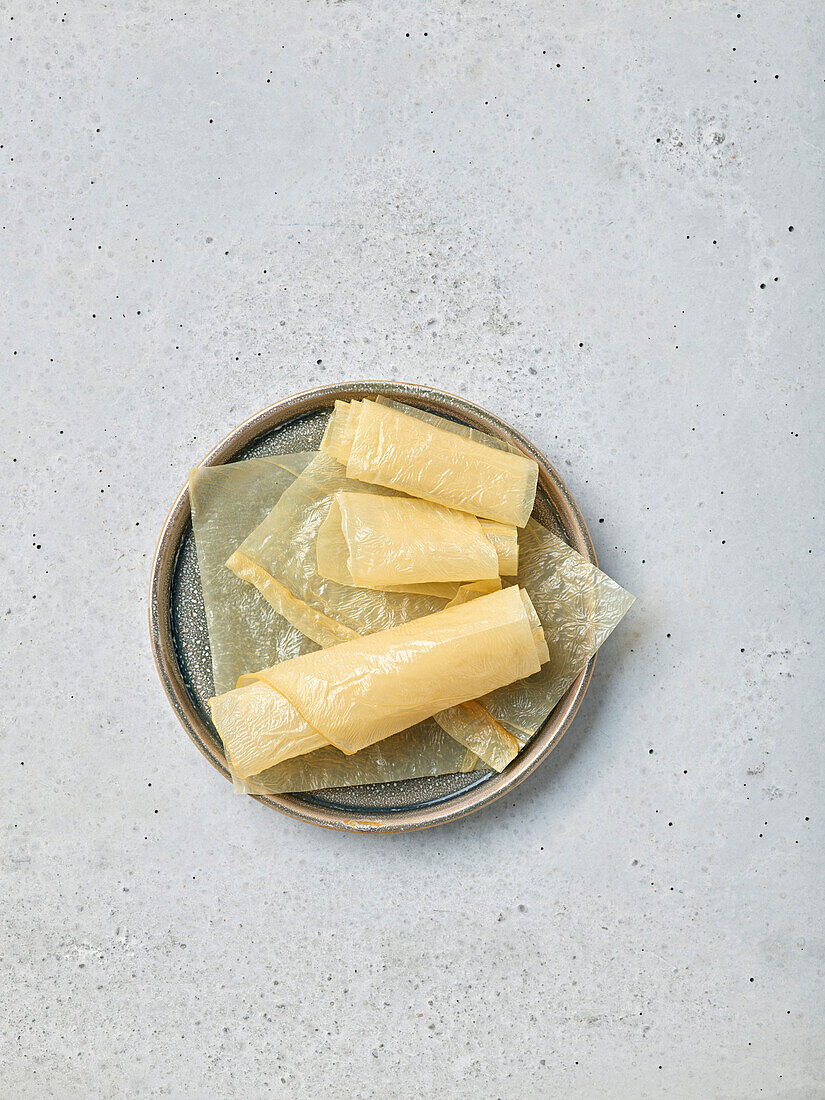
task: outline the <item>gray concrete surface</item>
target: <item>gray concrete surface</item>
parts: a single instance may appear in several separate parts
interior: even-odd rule
[[[4,1095],[18,1097],[746,1097],[825,1097],[823,1013],[822,166],[825,8],[814,0],[352,3],[7,2],[0,11],[0,177],[2,556],[2,913],[0,1074]],[[303,827],[233,793],[184,737],[157,683],[147,643],[145,596],[155,537],[188,468],[240,419],[293,391],[329,381],[379,376],[429,381],[490,407],[525,431],[562,470],[590,522],[602,566],[640,598],[604,651],[585,705],[557,753],[509,800],[449,828],[378,840]]]

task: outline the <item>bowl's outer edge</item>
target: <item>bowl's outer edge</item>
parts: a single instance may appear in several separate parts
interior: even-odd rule
[[[595,565],[597,561],[589,531],[577,505],[560,476],[541,452],[506,422],[460,397],[419,384],[374,380],[327,385],[296,394],[262,410],[239,425],[205,456],[200,465],[215,465],[230,461],[250,442],[283,423],[339,400],[382,394],[435,411],[459,414],[471,425],[515,443],[539,464],[539,481],[560,518],[570,545]],[[475,787],[427,807],[378,812],[360,819],[345,810],[316,806],[290,795],[250,796],[282,813],[322,827],[361,833],[405,832],[454,821],[497,800],[524,780],[554,749],[569,726],[588,688],[596,657],[592,657],[531,742],[505,770]],[[179,721],[200,751],[227,779],[231,779],[224,757],[215,751],[184,684],[177,661],[171,625],[171,585],[178,550],[190,516],[188,485],[183,486],[166,518],[156,548],[151,571],[149,599],[149,623],[152,652],[162,685]]]

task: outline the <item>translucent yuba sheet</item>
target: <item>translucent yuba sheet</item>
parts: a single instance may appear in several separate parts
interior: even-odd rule
[[[306,636],[279,616],[256,589],[245,583],[226,567],[226,562],[246,533],[258,526],[269,514],[283,492],[313,457],[313,452],[273,458],[261,458],[211,467],[199,467],[191,470],[189,480],[191,512],[211,651],[215,692],[219,694],[235,686],[239,677],[253,667],[264,667],[315,648]]]
[[[550,657],[539,622],[526,593],[514,586],[387,630],[290,660],[241,678],[238,688],[211,701],[214,720],[238,774],[247,777],[290,756],[301,755],[318,747],[318,735],[349,755],[433,715],[534,673]]]
[[[480,701],[494,718],[523,744],[530,739],[588,662],[630,608],[635,598],[562,540],[532,519],[525,530],[519,531],[520,555],[518,584],[528,592],[539,618],[549,649],[549,660],[536,675],[483,697]]]
[[[532,513],[539,469],[535,461],[495,444],[481,432],[456,432],[454,425],[440,417],[415,415],[395,405],[367,400],[349,403],[337,402],[320,449],[343,463],[350,478],[388,488],[501,523],[523,527]]]
[[[496,552],[498,563],[498,570],[501,577],[515,577],[518,572],[518,529],[513,526],[481,519],[479,520],[483,533],[492,544]]]

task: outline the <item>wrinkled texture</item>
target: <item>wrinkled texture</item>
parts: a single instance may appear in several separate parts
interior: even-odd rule
[[[257,589],[226,568],[225,562],[246,535],[266,517],[295,477],[316,455],[312,453],[249,460],[212,467],[198,467],[190,473],[190,501],[212,657],[215,692],[229,692],[242,674],[315,649],[317,645],[275,610]],[[246,781],[233,774],[237,789],[259,794],[286,793],[471,771],[479,766],[478,757],[444,732],[430,720],[349,757],[328,745],[300,757],[289,759]]]
[[[459,586],[454,596],[447,605],[449,607],[456,606],[475,598],[480,595],[485,595],[502,588],[501,578],[497,578],[490,580],[481,580]]]
[[[492,544],[496,552],[498,561],[498,572],[503,577],[515,577],[518,572],[518,531],[516,527],[487,520],[481,519],[479,520],[483,533]]]
[[[306,453],[272,458],[261,458],[211,467],[199,467],[191,470],[189,480],[191,513],[211,651],[215,692],[221,693],[235,686],[239,677],[251,667],[265,667],[315,648],[306,636],[281,618],[258,591],[227,569],[225,564],[244,534],[258,525],[268,515],[283,493],[314,455]]]
[[[210,701],[216,723],[238,773],[250,776],[289,756],[300,755],[318,746],[312,733],[319,734],[345,753],[354,753],[417,722],[536,672],[548,653],[541,628],[526,593],[514,586],[384,631],[290,660],[241,678],[238,689]],[[276,700],[268,705],[260,684],[264,683]]]
[[[468,436],[435,423],[436,417],[413,416],[396,406],[366,400],[348,405],[338,402],[320,448],[346,465],[347,477],[393,489],[484,518],[521,527],[527,523],[535,501],[538,467],[533,459],[490,444],[489,438],[478,433]]]
[[[347,463],[352,444],[357,411],[360,411],[361,401],[355,401],[349,402],[336,400],[321,443],[321,451],[332,456],[345,467]]]
[[[309,792],[335,787],[345,787],[475,771],[487,769],[477,756],[449,735],[432,720],[428,720],[348,756],[330,745],[307,754],[293,757],[241,782],[244,789],[253,794],[267,794]]]
[[[359,634],[366,634],[385,629],[443,608],[444,600],[434,597],[372,591],[354,588],[320,576],[316,570],[318,532],[329,511],[335,494],[341,490],[382,494],[387,491],[347,479],[344,468],[332,457],[319,452],[285,491],[268,517],[246,537],[228,562],[229,568],[260,588],[264,574],[270,579],[264,594],[279,611],[319,645],[333,645]]]
[[[510,548],[510,536],[515,540],[517,530],[488,522],[484,528],[476,517],[420,500],[388,495],[338,492],[317,535],[317,569],[322,576],[348,585],[397,591],[408,590],[408,586],[445,582],[462,582],[497,578],[499,574],[499,558],[493,539],[500,543],[506,561]]]
[[[395,409],[409,416],[461,437],[475,440],[487,446],[517,454],[522,453],[513,443],[473,428],[466,424],[412,405],[399,402],[382,394],[372,399],[375,404]],[[350,422],[350,410],[353,405],[360,405],[359,401],[348,402],[336,400],[325,438],[336,439],[342,455],[339,459],[345,466],[348,458],[354,429],[354,421]]]
[[[283,761],[327,746],[329,741],[312,728],[283,694],[271,690],[265,683],[252,683],[212,698],[209,702],[213,720],[226,750],[227,758],[233,769],[240,777],[245,778]]]
[[[524,744],[530,739],[594,654],[630,608],[635,598],[585,558],[532,519],[526,529],[519,532],[520,556],[518,583],[529,593],[542,627],[549,651],[549,660],[536,675],[486,696],[481,701],[493,717]]]

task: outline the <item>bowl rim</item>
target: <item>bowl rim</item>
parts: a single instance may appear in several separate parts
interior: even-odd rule
[[[452,415],[460,414],[472,426],[513,443],[539,465],[539,483],[559,517],[570,545],[594,565],[598,565],[589,530],[569,489],[545,456],[523,435],[499,417],[457,395],[422,384],[383,380],[365,380],[331,384],[298,392],[255,413],[233,429],[200,461],[199,466],[219,465],[234,460],[243,449],[262,434],[336,401],[381,394],[420,407],[434,404]],[[413,831],[455,821],[490,804],[514,789],[548,757],[569,727],[588,689],[596,659],[593,655],[531,741],[505,769],[464,790],[424,806],[398,810],[379,810],[359,817],[353,810],[317,805],[290,794],[251,796],[261,803],[301,821],[336,830],[361,833],[389,833]],[[166,695],[181,725],[201,753],[227,780],[232,781],[223,753],[217,752],[184,683],[177,658],[171,620],[172,582],[179,549],[190,519],[188,480],[179,492],[163,524],[152,563],[148,601],[150,640],[155,665]]]

